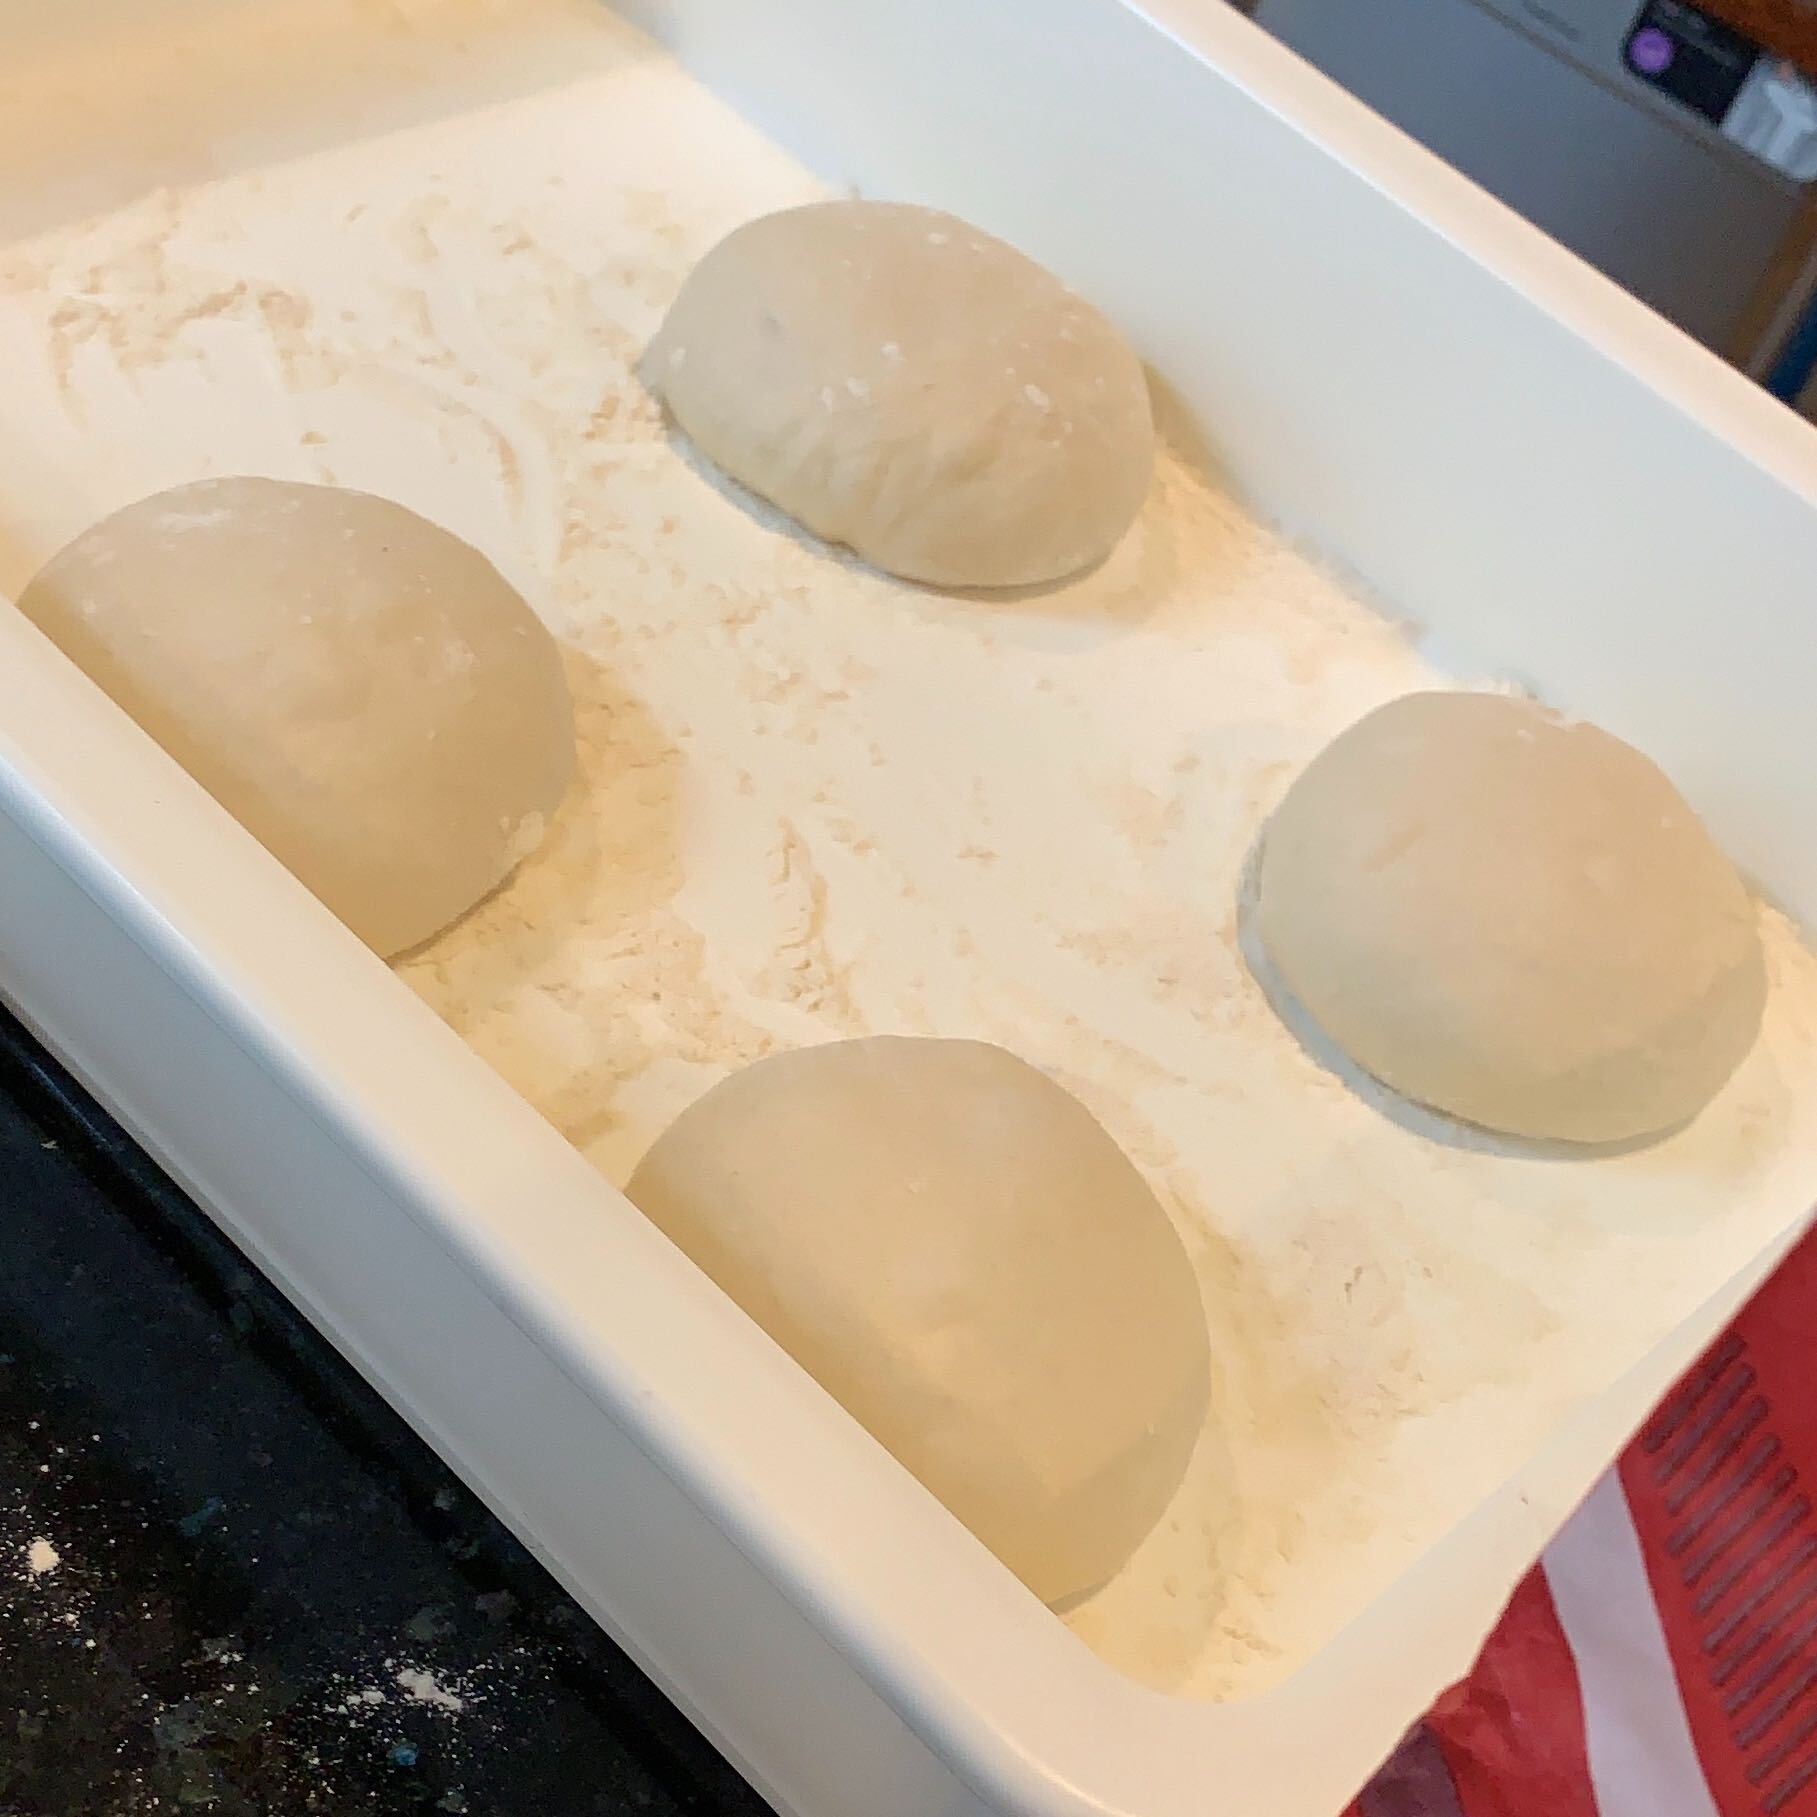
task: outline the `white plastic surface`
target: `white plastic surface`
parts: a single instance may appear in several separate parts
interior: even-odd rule
[[[1479,1639],[1512,1581],[1651,1400],[1773,1259],[1730,1284],[1311,1666],[1270,1696],[1217,1708],[1138,1689],[1091,1656],[635,1215],[583,1161],[20,620],[0,612],[0,990],[784,1809],[808,1817],[1091,1812],[1141,1817],[1330,1817]],[[1129,322],[1243,490],[1430,624],[1646,743],[1684,780],[1726,841],[1808,921],[1817,920],[1817,777],[1806,692],[1817,650],[1817,436],[1357,109],[1211,0],[1138,13],[1115,0],[897,6],[882,0],[675,0],[640,12],[701,74],[831,177],[939,200],[1028,245]],[[461,5],[490,34],[509,29],[509,7]],[[487,53],[452,59],[468,85]]]

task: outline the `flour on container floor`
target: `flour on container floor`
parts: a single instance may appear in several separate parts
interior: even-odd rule
[[[602,11],[593,67],[545,94],[139,205],[10,251],[0,272],[12,433],[0,442],[0,586],[16,587],[59,541],[125,499],[206,473],[250,471],[359,485],[394,497],[480,543],[565,641],[579,716],[582,782],[518,877],[400,970],[411,986],[616,1182],[671,1117],[730,1069],[794,1044],[882,1031],[988,1038],[1047,1069],[1089,1104],[1161,1192],[1196,1262],[1217,1357],[1216,1413],[1169,1516],[1116,1581],[1066,1618],[1101,1655],[1147,1682],[1215,1698],[1280,1680],[1535,1450],[1565,1410],[1607,1382],[1801,1211],[1817,1134],[1817,966],[1781,917],[1765,917],[1774,990],[1760,1046],[1702,1118],[1652,1148],[1573,1161],[1519,1154],[1402,1114],[1301,1047],[1272,1011],[1241,956],[1238,891],[1259,826],[1291,776],[1341,727],[1387,699],[1441,678],[1405,635],[1172,452],[1132,533],[1100,570],[1046,595],[1005,600],[947,597],[892,582],[794,532],[670,439],[634,368],[689,264],[740,219],[823,191]]]

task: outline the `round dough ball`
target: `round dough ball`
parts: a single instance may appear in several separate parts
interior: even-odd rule
[[[556,644],[526,604],[477,550],[399,505],[358,491],[238,476],[183,485],[133,503],[77,536],[29,583],[18,606],[347,925],[384,956],[419,943],[472,906],[536,845],[574,770],[573,712]]]
[[[1153,473],[1154,433],[1144,372],[1132,350],[1105,317],[1016,250],[943,212],[903,204],[844,201],[803,206],[750,221],[715,247],[690,274],[650,350],[645,375],[687,435],[724,471],[819,534],[892,573],[934,585],[1000,587],[1049,582],[1094,564],[1113,548],[1141,506]]]
[[[1603,1143],[1654,1134],[1687,1120],[1718,1090],[1754,1042],[1764,1002],[1765,974],[1754,907],[1735,871],[1666,777],[1642,754],[1592,725],[1568,722],[1528,701],[1478,693],[1420,693],[1389,703],[1344,732],[1295,781],[1263,833],[1255,925],[1270,963],[1316,1022],[1356,1063],[1405,1095],[1488,1128],[1534,1138]]]
[[[972,1041],[877,1037],[820,1046],[764,1060],[727,1079],[686,1111],[647,1153],[627,1188],[630,1198],[1042,1598],[1056,1602],[1108,1580],[1157,1520],[1182,1476],[1207,1410],[1209,1342],[1193,1269],[1168,1219],[1134,1167],[1081,1104],[1045,1075],[1001,1049]]]

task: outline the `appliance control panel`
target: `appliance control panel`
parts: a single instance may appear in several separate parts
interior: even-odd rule
[[[1637,88],[1688,129],[1711,135],[1795,185],[1817,181],[1817,84],[1746,36],[1685,0],[1473,0],[1610,85],[1632,95]]]

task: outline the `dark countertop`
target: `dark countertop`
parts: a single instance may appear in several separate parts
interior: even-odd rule
[[[767,1809],[447,1469],[2,1010],[0,1014],[0,1817],[129,1817],[191,1809],[217,1814],[463,1812],[485,1817],[590,1817],[608,1812],[758,1817]]]

